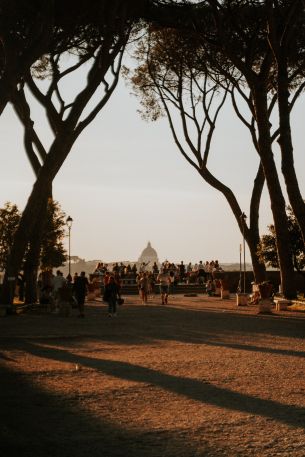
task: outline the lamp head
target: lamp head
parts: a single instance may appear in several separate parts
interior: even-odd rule
[[[66,221],[68,228],[71,228],[72,226],[73,220],[71,216],[68,216],[66,220]]]

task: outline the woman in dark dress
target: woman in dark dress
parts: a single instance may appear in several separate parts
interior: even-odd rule
[[[108,303],[108,313],[109,317],[116,316],[117,305],[117,301],[119,294],[119,287],[115,280],[114,276],[110,276],[108,283],[105,285],[105,289],[103,299],[105,301]]]

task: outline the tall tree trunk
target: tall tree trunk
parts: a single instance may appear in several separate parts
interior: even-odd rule
[[[205,181],[224,195],[233,213],[239,227],[241,234],[245,236],[245,240],[249,248],[252,263],[255,282],[260,282],[264,280],[265,276],[265,266],[259,262],[257,254],[257,246],[259,241],[258,222],[258,212],[260,196],[264,181],[264,179],[256,179],[253,191],[254,198],[252,195],[251,214],[251,221],[252,227],[249,228],[241,219],[242,212],[234,194],[231,189],[226,186],[211,174],[208,169],[205,167],[199,170],[199,173]]]
[[[28,257],[25,263],[24,267],[25,289],[25,304],[32,304],[37,302],[37,284],[38,266],[36,263],[37,257],[39,257],[40,248],[40,244],[37,240],[35,247],[31,247],[27,257]]]
[[[259,238],[249,230],[248,236],[245,237],[249,250],[251,258],[255,283],[260,283],[266,280],[266,268],[264,264],[260,262],[257,253],[258,248]]]
[[[43,197],[45,204],[43,206],[40,214],[36,216],[37,222],[34,228],[30,241],[30,248],[26,256],[26,259],[24,267],[25,283],[25,303],[37,303],[37,279],[39,267],[40,259],[41,246],[44,234],[48,210],[48,201],[52,192],[48,191],[47,195]]]
[[[303,240],[305,245],[305,203],[300,191],[294,165],[293,148],[290,123],[289,95],[288,84],[287,64],[286,60],[283,56],[278,56],[278,76],[277,74],[278,83],[277,89],[278,95],[278,105],[279,113],[280,133],[279,144],[280,144],[282,160],[281,165],[282,172],[284,177],[289,201],[300,228]]]
[[[8,278],[16,278],[20,270],[27,246],[31,239],[35,234],[35,228],[37,220],[37,215],[43,212],[46,199],[41,196],[48,196],[53,181],[56,175],[71,149],[75,135],[71,138],[67,137],[64,134],[59,136],[54,142],[47,158],[40,171],[22,215],[18,228],[15,234],[13,244],[8,261],[1,292],[0,303],[5,304],[12,304],[11,289],[13,285],[13,280]]]
[[[254,275],[255,280],[256,284],[265,281],[266,277],[266,268],[264,263],[260,262],[257,254],[258,246],[260,241],[259,222],[259,211],[262,193],[265,181],[265,177],[263,167],[261,163],[260,163],[254,183],[251,200],[250,207],[250,217],[249,232],[248,236],[250,240],[248,244],[250,250]]]
[[[46,193],[48,186],[46,182],[42,179],[38,179],[33,187],[33,189],[20,221],[19,225],[14,237],[14,242],[8,260],[3,283],[1,293],[1,304],[12,304],[11,289],[20,270],[28,244],[33,235],[36,222],[36,215],[41,213],[43,209],[43,203],[41,196]]]
[[[294,276],[294,271],[288,226],[285,201],[282,192],[276,167],[271,146],[270,131],[268,115],[266,90],[263,84],[256,84],[253,88],[252,92],[253,94],[256,113],[256,118],[259,135],[259,152],[264,171],[271,202],[271,206],[274,222],[276,237],[277,250],[280,268],[281,283],[284,296],[288,298],[294,298],[296,295],[296,290]]]

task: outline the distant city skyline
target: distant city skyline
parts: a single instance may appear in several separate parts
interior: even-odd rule
[[[139,256],[133,259],[114,259],[107,261],[99,258],[93,259],[88,259],[80,257],[76,255],[72,256],[72,264],[79,260],[83,260],[87,263],[97,264],[101,262],[110,265],[121,262],[126,264],[131,263],[129,264],[134,264],[134,263],[138,264],[142,262],[141,256]],[[204,262],[208,261],[209,262],[213,260],[219,260],[215,258],[216,259],[203,259],[187,262],[183,259],[172,263],[179,264],[182,260],[186,264],[190,262],[193,266],[200,261]],[[220,265],[227,266],[234,265],[235,269],[239,269],[240,262],[220,262]],[[252,266],[251,262],[247,262],[246,265],[247,269],[252,269]],[[164,261],[171,261],[167,258],[161,261],[158,258],[158,264],[161,265]],[[153,264],[153,260],[148,263],[148,268]],[[150,244],[154,250],[154,247],[149,240],[146,245]],[[142,250],[141,254],[143,254],[143,252],[147,247],[147,246]],[[241,259],[242,265],[243,268],[243,259]]]

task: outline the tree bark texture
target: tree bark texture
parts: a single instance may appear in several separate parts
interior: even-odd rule
[[[53,181],[58,171],[64,162],[72,146],[73,142],[70,137],[66,139],[64,135],[60,135],[54,142],[49,154],[40,171],[22,215],[19,225],[14,238],[14,242],[12,248],[8,261],[1,292],[0,302],[3,304],[12,304],[11,289],[13,280],[9,281],[8,278],[17,278],[24,256],[28,244],[35,234],[35,229],[37,222],[37,215],[43,214]]]
[[[290,204],[300,227],[304,243],[305,245],[305,203],[300,191],[294,164],[293,147],[290,122],[289,95],[287,67],[285,57],[280,56],[277,63],[278,65],[278,87],[277,85],[280,130],[279,144],[280,144],[282,160],[281,165],[282,173],[284,177],[288,196]]]
[[[281,283],[284,296],[288,298],[293,298],[297,295],[294,280],[294,272],[288,227],[285,200],[283,196],[275,163],[271,146],[270,131],[268,115],[266,89],[260,84],[252,86],[252,90],[256,113],[256,118],[258,129],[259,137],[258,141],[259,145],[259,152],[270,197],[271,206],[276,234],[276,240],[280,269]]]
[[[259,241],[258,228],[258,211],[256,214],[257,221],[255,223],[254,206],[252,210],[252,227],[254,227],[254,231],[245,224],[245,226],[241,218],[242,211],[231,189],[226,186],[218,180],[206,169],[201,169],[199,173],[207,183],[222,193],[226,199],[231,209],[239,227],[241,234],[244,234],[246,243],[248,245],[252,263],[255,283],[265,279],[265,266],[259,262],[257,254],[257,246]],[[261,183],[257,183],[259,186]]]
[[[37,303],[37,279],[39,267],[41,247],[45,229],[48,210],[48,201],[51,195],[50,190],[46,196],[41,196],[42,200],[44,200],[44,206],[43,206],[40,214],[36,216],[36,221],[30,241],[29,246],[29,250],[27,254],[24,267],[25,283],[25,304],[33,303]]]

